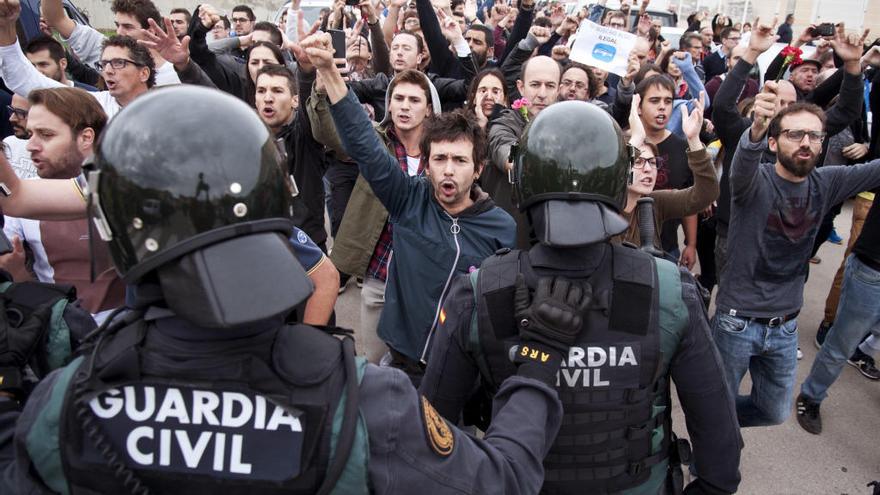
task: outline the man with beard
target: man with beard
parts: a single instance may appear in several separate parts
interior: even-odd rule
[[[69,87],[76,87],[89,91],[98,91],[94,86],[71,80],[67,77],[68,59],[63,46],[58,41],[51,37],[46,35],[42,35],[30,40],[24,48],[24,51],[29,61],[44,75]]]
[[[756,98],[753,123],[740,139],[730,170],[731,210],[728,240],[728,258],[719,287],[713,326],[715,342],[723,358],[730,392],[737,397],[737,413],[741,427],[781,424],[790,414],[796,371],[798,334],[797,317],[803,302],[803,291],[810,252],[822,218],[832,206],[859,192],[880,186],[880,161],[860,165],[815,167],[826,135],[824,111],[812,104],[794,103],[777,112],[778,84],[770,81]],[[738,396],[740,384],[747,370],[753,374],[751,395]],[[763,151],[767,146],[778,157],[775,164],[759,162]]]
[[[394,252],[387,252],[387,284],[383,299],[390,303],[383,306],[377,333],[390,347],[393,366],[403,368],[416,384],[420,379],[432,335],[441,319],[440,306],[454,275],[465,273],[500,248],[513,246],[515,226],[513,220],[475,185],[485,162],[485,136],[477,122],[462,111],[427,119],[430,114],[439,115],[436,91],[424,75],[416,71],[403,71],[389,85],[388,107],[393,119],[393,129],[402,143],[390,150],[381,140],[334,64],[330,34],[317,34],[302,42],[310,60],[316,67],[325,86],[330,113],[346,155],[356,157],[360,171],[372,192],[387,212],[388,224],[376,233],[384,236],[390,230]],[[418,140],[414,140],[410,120],[427,120]],[[414,168],[425,174],[408,173],[411,156],[419,157]],[[348,210],[357,206],[354,193]]]
[[[105,243],[95,244],[94,267],[91,261],[89,241],[89,228],[87,219],[56,221],[40,221],[6,216],[4,232],[13,241],[13,251],[0,257],[0,267],[12,274],[16,281],[31,280],[32,276],[25,266],[26,257],[22,242],[27,242],[33,254],[33,271],[40,282],[67,284],[75,286],[82,305],[99,320],[124,302],[125,286],[114,271]],[[29,94],[30,108],[27,121],[27,129],[31,135],[26,146],[41,179],[73,179],[81,174],[84,160],[92,155],[97,140],[107,121],[106,115],[97,101],[86,92],[77,88],[36,89]]]
[[[8,109],[10,114],[9,121],[14,134],[3,139],[5,155],[18,177],[24,179],[35,177],[37,173],[30,156],[30,152],[26,148],[30,132],[26,129],[28,112],[30,106],[26,98],[16,95],[12,95],[11,104]]]

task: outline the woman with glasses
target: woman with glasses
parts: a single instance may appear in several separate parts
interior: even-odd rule
[[[709,207],[719,196],[719,187],[715,169],[709,154],[699,138],[700,130],[703,123],[703,103],[698,99],[693,112],[688,114],[685,106],[681,106],[682,118],[682,127],[688,142],[688,164],[693,176],[693,185],[685,189],[654,191],[658,169],[657,164],[658,156],[657,147],[653,144],[645,141],[645,130],[638,113],[640,101],[639,95],[634,95],[629,120],[632,135],[629,143],[639,151],[633,163],[631,180],[627,190],[627,199],[623,214],[629,221],[629,229],[620,237],[621,241],[641,246],[638,225],[637,201],[646,195],[654,199],[655,238],[653,244],[660,247],[659,228],[665,221],[698,213]]]

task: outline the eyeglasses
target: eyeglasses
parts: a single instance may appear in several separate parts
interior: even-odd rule
[[[822,131],[808,131],[796,129],[786,129],[779,132],[791,141],[797,143],[802,141],[805,136],[809,136],[809,141],[813,144],[819,144],[823,142],[826,136],[826,133]]]
[[[97,68],[101,71],[105,70],[108,65],[116,70],[120,70],[125,68],[129,64],[140,67],[144,65],[129,59],[119,58],[115,58],[108,60],[101,60],[96,63]]]
[[[581,81],[576,82],[568,79],[563,79],[561,82],[561,86],[567,87],[574,86],[576,89],[581,90],[587,89],[588,85]]]
[[[644,158],[640,157],[635,159],[633,164],[633,168],[643,170],[646,165],[650,165],[652,168],[657,169],[657,161],[656,157],[648,158]]]
[[[245,23],[250,22],[250,19],[246,17],[237,17],[239,18],[233,17],[232,20],[233,23]]]
[[[28,114],[28,110],[17,108],[10,105],[6,105],[7,110],[12,114],[22,119],[27,118]]]

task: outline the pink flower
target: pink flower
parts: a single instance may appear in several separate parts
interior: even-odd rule
[[[516,110],[520,110],[521,108],[526,107],[528,106],[530,102],[527,98],[522,98],[515,100],[512,104],[512,109]]]
[[[521,115],[527,123],[529,121],[528,110],[528,106],[530,103],[527,98],[522,98],[515,100],[512,104],[512,109],[518,110]]]

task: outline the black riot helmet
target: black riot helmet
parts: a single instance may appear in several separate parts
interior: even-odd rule
[[[203,326],[224,327],[284,313],[310,295],[312,285],[293,255],[288,239],[292,233],[291,212],[293,185],[271,133],[248,106],[225,92],[192,86],[181,86],[152,91],[131,103],[112,120],[101,137],[88,182],[91,215],[100,237],[107,242],[118,272],[129,285],[156,271],[166,301],[178,315]],[[252,281],[261,286],[278,284],[267,294],[247,282]]]
[[[631,167],[631,152],[618,125],[607,112],[592,104],[579,101],[567,101],[553,104],[545,109],[527,126],[516,154],[514,180],[516,200],[520,209],[528,213],[535,236],[543,244],[561,247],[576,247],[603,241],[626,230],[628,224],[618,213],[624,208]]]

